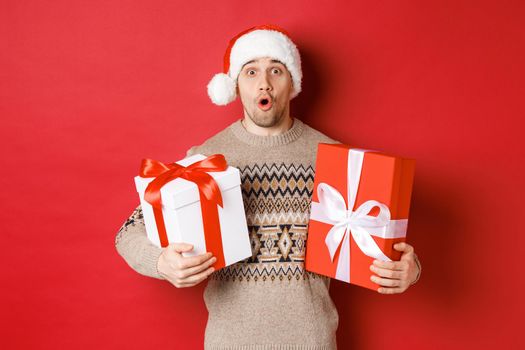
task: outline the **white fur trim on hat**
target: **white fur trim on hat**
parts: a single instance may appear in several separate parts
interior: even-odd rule
[[[276,30],[264,29],[257,29],[243,35],[236,40],[231,50],[229,59],[230,63],[228,74],[222,73],[215,75],[208,85],[208,94],[214,104],[221,105],[225,105],[236,99],[236,93],[237,79],[243,66],[251,60],[263,57],[270,57],[280,61],[286,66],[292,77],[293,89],[290,99],[296,97],[301,90],[302,73],[301,68],[301,59],[296,45],[284,34]]]

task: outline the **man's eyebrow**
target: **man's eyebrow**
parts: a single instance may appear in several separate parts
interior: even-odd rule
[[[248,65],[257,61],[258,60],[251,60],[247,62],[243,65],[243,67]],[[274,63],[278,63],[284,65],[282,62],[276,59],[272,59],[271,62]]]

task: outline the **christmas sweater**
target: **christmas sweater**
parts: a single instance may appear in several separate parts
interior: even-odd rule
[[[198,154],[209,155],[220,153],[224,155],[229,165],[239,168],[241,175],[241,186],[252,253],[251,257],[212,273],[208,278],[203,297],[209,314],[205,331],[204,348],[209,350],[222,349],[336,349],[336,332],[338,325],[338,313],[329,293],[330,278],[305,270],[305,256],[308,234],[308,225],[315,170],[315,163],[318,143],[339,143],[295,118],[290,129],[282,134],[271,136],[260,136],[248,132],[239,119],[201,144],[188,150],[187,156]],[[147,238],[141,209],[139,205],[118,231],[115,241],[117,251],[136,272],[155,278],[163,279],[156,269],[156,263],[163,249],[154,246]]]

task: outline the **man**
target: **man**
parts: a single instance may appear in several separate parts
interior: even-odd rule
[[[297,48],[282,29],[272,26],[260,26],[246,30],[232,39],[225,55],[224,72],[214,76],[208,85],[208,94],[214,103],[222,106],[231,102],[239,95],[244,109],[244,118],[235,122],[200,145],[192,147],[186,155],[223,153],[229,164],[241,170],[243,198],[252,248],[252,257],[217,271],[210,267],[216,260],[209,254],[183,258],[182,253],[191,251],[193,246],[183,243],[174,243],[162,249],[152,245],[146,237],[140,205],[120,230],[116,238],[116,248],[131,267],[140,273],[168,281],[178,288],[190,287],[209,279],[203,296],[209,313],[205,336],[205,349],[336,349],[336,332],[338,324],[338,313],[329,294],[330,278],[305,271],[304,260],[317,145],[321,142],[338,143],[290,115],[290,102],[301,90],[301,62]],[[403,292],[419,278],[420,269],[413,247],[405,243],[394,246],[403,254],[400,262],[375,262],[370,268],[377,274],[372,280],[382,286],[377,292],[388,294]]]

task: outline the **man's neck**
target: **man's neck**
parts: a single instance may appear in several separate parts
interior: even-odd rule
[[[282,122],[277,125],[270,127],[261,127],[252,122],[249,118],[245,117],[241,121],[244,128],[249,132],[256,135],[263,136],[274,136],[282,134],[289,130],[293,124],[293,117],[287,116]]]

